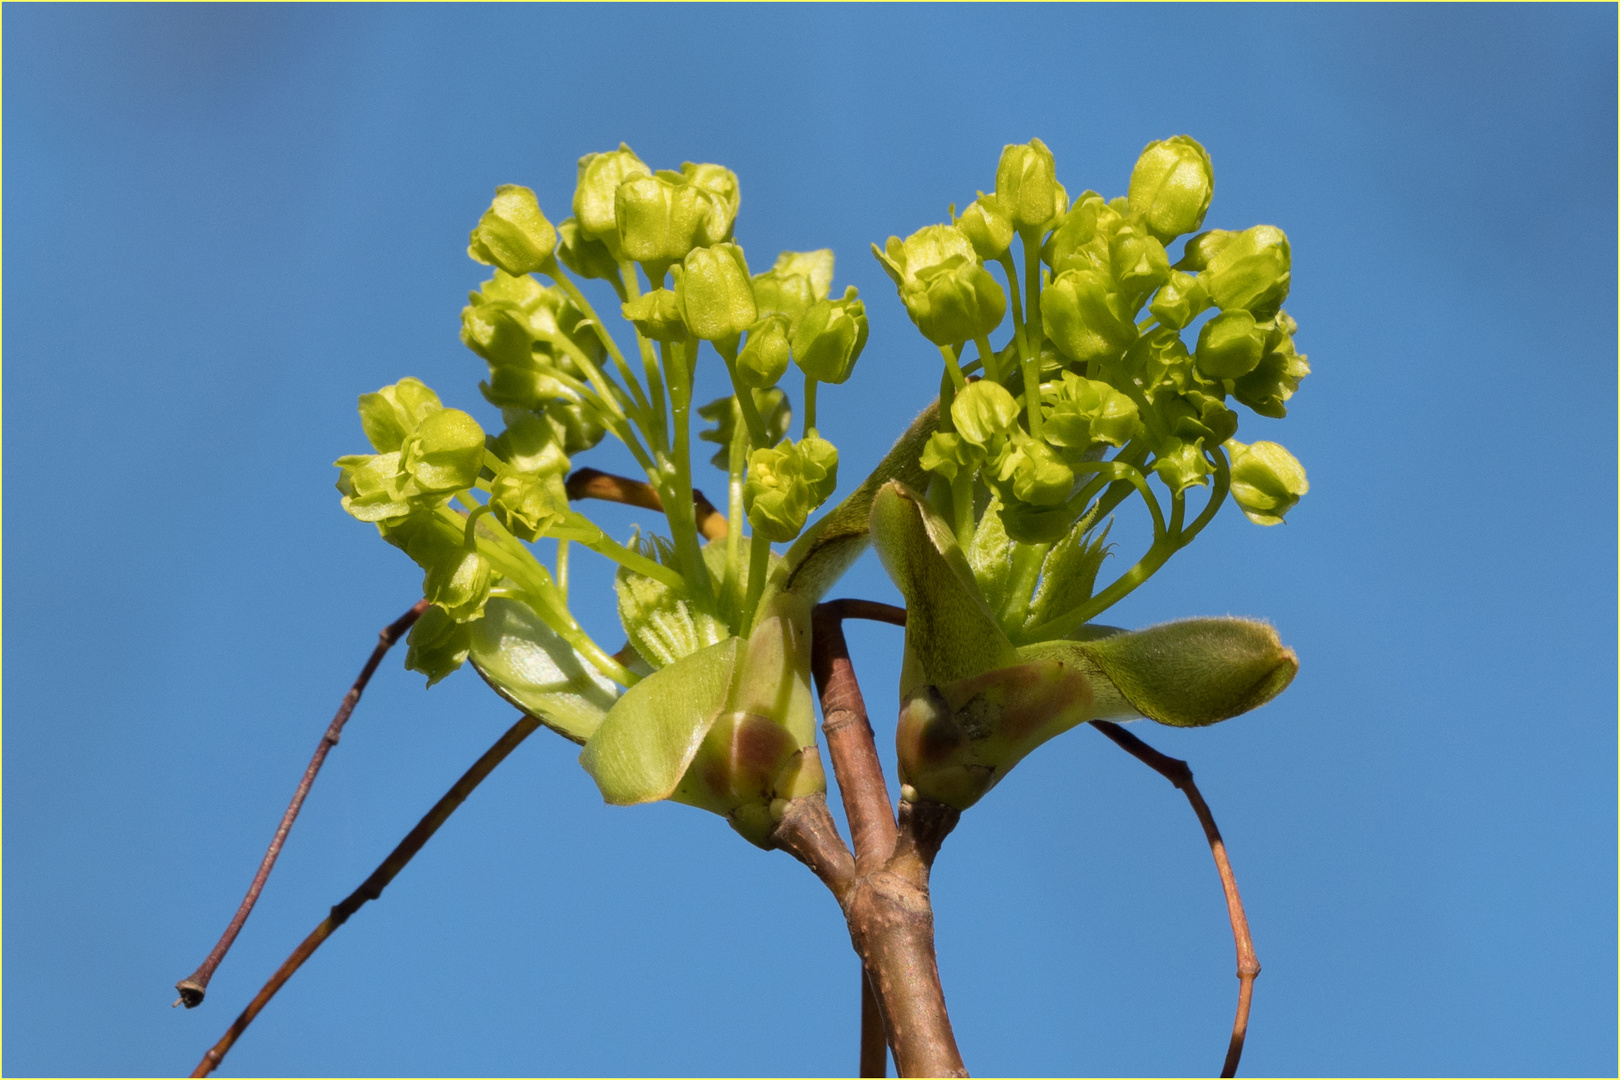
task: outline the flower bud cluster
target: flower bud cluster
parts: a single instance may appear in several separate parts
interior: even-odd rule
[[[558,286],[547,287],[528,274],[515,276],[497,268],[495,276],[470,295],[461,315],[461,341],[488,363],[490,377],[479,385],[484,397],[508,415],[530,414],[544,417],[558,435],[567,453],[578,453],[599,443],[606,430],[600,420],[601,402],[587,384],[578,357],[599,364],[603,356],[600,340],[584,325],[585,316]]]
[[[952,224],[931,225],[873,250],[922,334],[946,353],[950,404],[921,461],[954,495],[934,497],[941,510],[971,498],[974,484],[989,487],[1014,540],[1047,544],[1061,537],[1097,503],[1102,473],[1116,480],[1155,475],[1174,499],[1215,478],[1225,498],[1226,454],[1237,453],[1235,401],[1266,417],[1279,418],[1310,367],[1292,342],[1296,324],[1281,308],[1290,286],[1290,251],[1286,234],[1272,226],[1200,233],[1214,190],[1208,152],[1187,135],[1149,143],[1131,173],[1126,196],[1109,200],[1088,189],[1071,202],[1057,176],[1052,152],[1038,140],[1004,148],[993,192],[980,194]],[[1273,469],[1277,479],[1239,484],[1233,458],[1229,492],[1253,521],[1277,523],[1303,490],[1303,471],[1279,448],[1246,455],[1250,470]],[[998,350],[984,340],[1007,316],[1007,296],[988,264],[998,263],[1013,295],[1012,340]],[[977,342],[979,378],[963,380],[974,372],[967,342]],[[1024,251],[1023,282],[1013,253],[1015,236]],[[1191,233],[1178,260],[1166,248]]]

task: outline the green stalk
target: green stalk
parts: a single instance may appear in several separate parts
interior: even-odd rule
[[[742,427],[734,430],[729,448],[728,465],[728,522],[730,526],[726,540],[726,579],[724,585],[725,600],[732,613],[728,623],[733,633],[741,633],[742,614],[743,610],[741,549],[744,515],[744,477],[748,445]]]
[[[714,342],[714,347],[725,363],[739,408],[754,448],[765,448],[768,443],[768,435],[752,394],[752,390],[740,381],[736,365],[737,350],[734,342],[728,349],[722,349],[720,342]]]
[[[650,399],[649,412],[653,422],[652,427],[648,431],[649,438],[659,449],[667,449],[670,444],[666,410],[665,391],[652,343],[637,330],[636,338],[648,384]],[[634,264],[629,262],[620,262],[619,267],[620,278],[629,302],[637,299],[641,294]]]
[[[585,315],[590,322],[594,332],[612,358],[635,398],[638,406],[644,412],[650,412],[650,405],[633,373],[613,338],[608,333],[604,324],[582,292],[553,257],[542,266],[540,272],[553,280]]]
[[[816,413],[816,398],[818,382],[813,376],[805,374],[803,436],[807,437],[817,434]]]
[[[957,353],[948,346],[939,346],[940,351],[946,363],[946,369],[951,381],[954,390],[959,392],[966,387],[966,378],[959,363]]]
[[[746,639],[751,632],[756,614],[756,609],[763,594],[768,574],[771,544],[755,533],[750,535],[750,551],[747,593],[739,637]]]
[[[951,484],[952,507],[954,522],[954,528],[959,546],[965,551],[971,544],[975,530],[973,488],[974,476],[972,470],[964,468],[960,470]]]
[[[569,547],[570,541],[566,539],[558,539],[556,553],[556,571],[554,575],[556,586],[564,602],[567,603],[569,580]]]
[[[1193,522],[1178,538],[1178,547],[1185,547],[1211,521],[1229,493],[1230,485],[1230,467],[1223,448],[1217,447],[1212,451],[1206,451],[1214,465],[1215,479],[1212,490],[1203,510]]]
[[[998,360],[988,340],[988,336],[982,334],[976,336],[974,340],[978,351],[980,365],[990,380],[998,383],[1002,382],[1002,374]]]
[[[670,363],[668,385],[674,421],[673,465],[674,469],[673,498],[664,497],[665,513],[669,521],[678,559],[690,581],[694,597],[712,610],[716,598],[713,583],[699,547],[693,500],[690,455],[690,425],[692,376],[698,345],[697,341],[689,341],[667,351],[666,360]]]

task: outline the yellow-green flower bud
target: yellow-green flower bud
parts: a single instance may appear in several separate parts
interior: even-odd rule
[[[558,224],[559,242],[556,255],[565,267],[583,277],[608,281],[623,301],[625,295],[618,264],[608,246],[600,240],[586,235],[581,229],[577,220],[571,217]]]
[[[766,316],[749,330],[746,342],[737,359],[737,373],[739,381],[748,387],[763,388],[774,386],[786,372],[791,360],[789,317],[783,314],[774,313]],[[800,277],[801,281],[808,283],[808,279]]]
[[[830,249],[819,249],[811,252],[799,252],[785,251],[780,253],[773,266],[772,271],[785,276],[801,275],[810,278],[813,299],[817,300],[829,298],[835,263],[834,252]]]
[[[756,449],[750,454],[744,492],[747,515],[755,533],[769,542],[788,542],[793,540],[803,528],[811,508],[811,491],[804,474],[804,459],[792,442],[784,442],[777,447]]]
[[[1163,326],[1176,330],[1184,328],[1199,314],[1209,306],[1210,300],[1199,278],[1179,270],[1171,270],[1167,282],[1161,286],[1149,305],[1150,314]]]
[[[423,586],[423,596],[455,621],[464,623],[481,616],[491,588],[493,577],[490,564],[477,550],[462,547],[450,550],[426,569]]]
[[[1134,226],[1126,224],[1116,230],[1110,242],[1111,271],[1123,294],[1139,303],[1141,298],[1152,292],[1168,279],[1171,272],[1167,256],[1162,244],[1152,236],[1146,235]]]
[[[482,466],[485,450],[485,435],[475,419],[460,410],[446,408],[429,415],[405,441],[402,450],[401,467],[424,493],[440,493],[460,491],[473,487]]]
[[[1010,392],[1000,384],[981,379],[970,384],[957,394],[951,406],[951,417],[957,432],[970,443],[984,448],[995,438],[1011,431],[1017,424],[1020,413],[1019,405]]]
[[[407,377],[374,393],[361,395],[358,405],[362,426],[369,442],[380,454],[399,450],[407,436],[412,433],[423,419],[442,408],[440,400],[435,393],[418,379]]]
[[[1178,396],[1168,397],[1158,408],[1165,427],[1174,435],[1186,441],[1203,440],[1205,445],[1217,445],[1235,434],[1238,424],[1237,415],[1224,405],[1224,397],[1218,384],[1198,383],[1195,378],[1193,386]]]
[[[518,472],[547,475],[567,473],[569,460],[554,426],[541,416],[531,413],[510,415],[507,428],[491,445],[494,455],[506,464],[508,468]]]
[[[615,197],[615,221],[620,251],[627,258],[654,267],[653,276],[661,278],[662,268],[679,261],[694,247],[707,210],[702,193],[676,173],[661,171],[654,175],[627,179],[618,186]]]
[[[1211,379],[1238,379],[1254,370],[1260,361],[1267,331],[1258,325],[1253,315],[1242,309],[1225,311],[1206,322],[1200,331],[1195,354],[1197,369]]]
[[[1004,147],[997,169],[995,195],[1011,221],[1014,228],[1021,232],[1037,232],[1055,217],[1069,209],[1066,194],[1056,178],[1054,158],[1049,149],[1038,138],[1025,145],[1010,144]]]
[[[409,500],[414,493],[409,490],[409,477],[402,475],[399,466],[401,455],[399,451],[376,455],[350,455],[340,458],[334,463],[341,471],[337,486],[342,495],[342,509],[360,521],[381,522],[408,516],[414,508]]]
[[[545,409],[549,403],[570,396],[570,390],[539,362],[538,356],[528,362],[492,365],[489,379],[479,384],[480,390],[487,401],[499,408],[538,411]]]
[[[682,164],[681,178],[701,193],[703,212],[695,235],[697,243],[707,246],[728,241],[732,238],[735,219],[740,205],[740,191],[737,176],[730,170],[717,164],[696,164],[689,162]]]
[[[979,259],[987,262],[999,258],[1007,251],[1015,232],[1011,219],[1001,207],[995,196],[979,192],[977,199],[966,208],[955,224],[969,239]]]
[[[601,240],[617,258],[618,233],[616,225],[616,192],[621,183],[634,177],[651,176],[651,171],[626,144],[622,143],[617,151],[589,154],[579,159],[577,184],[572,207],[580,228],[587,238]]]
[[[1065,371],[1059,383],[1043,386],[1043,438],[1054,445],[1072,453],[1074,460],[1098,442],[1121,447],[1139,432],[1142,426],[1135,403],[1127,396],[1105,382],[1084,378]]]
[[[660,288],[642,294],[635,299],[621,305],[624,317],[633,323],[642,334],[653,340],[667,342],[678,342],[688,340],[689,335],[674,291]]]
[[[1058,275],[1042,293],[1041,314],[1044,333],[1065,356],[1078,363],[1108,362],[1119,358],[1138,336],[1131,312],[1109,278],[1095,271],[1068,270]]]
[[[1259,441],[1247,446],[1229,438],[1225,445],[1231,459],[1231,495],[1250,521],[1263,525],[1275,525],[1283,522],[1284,516],[1309,489],[1305,471],[1296,458],[1278,443]]]
[[[739,336],[757,320],[757,311],[748,270],[742,249],[734,244],[727,243],[691,250],[676,273],[676,296],[685,324],[692,335],[702,340],[717,341]]]
[[[1212,300],[1223,310],[1246,309],[1263,318],[1269,318],[1287,297],[1290,285],[1291,247],[1283,231],[1273,226],[1259,225],[1235,234],[1210,255],[1202,280]]]
[[[903,290],[916,282],[921,273],[957,260],[975,261],[976,257],[972,243],[960,229],[952,225],[930,225],[920,229],[904,240],[891,235],[882,251],[873,243],[872,251],[896,285]]]
[[[471,645],[471,632],[469,623],[457,622],[436,606],[427,609],[412,627],[407,640],[406,668],[426,675],[430,687],[458,669],[469,656]]]
[[[867,341],[869,329],[864,303],[856,297],[856,289],[851,285],[839,301],[820,299],[806,312],[792,338],[791,349],[793,358],[803,372],[818,381],[837,384],[847,380]]]
[[[582,402],[555,400],[545,404],[544,415],[559,439],[564,453],[570,455],[577,454],[592,448],[602,441],[607,430]]]
[[[837,488],[838,451],[832,443],[817,436],[812,435],[798,441],[796,447],[801,457],[803,474],[809,488],[811,509],[818,507],[827,501]]]
[[[1054,276],[1069,270],[1094,270],[1110,276],[1113,272],[1113,259],[1110,242],[1114,234],[1127,220],[1095,192],[1086,191],[1077,199],[1074,205],[1062,218],[1041,247],[1041,257],[1053,270]]]
[[[1281,312],[1270,325],[1265,352],[1254,371],[1233,382],[1232,396],[1264,417],[1281,418],[1287,415],[1286,403],[1297,390],[1300,380],[1311,372],[1306,356],[1295,351],[1292,333],[1296,326],[1286,313]]]
[[[1185,441],[1172,435],[1157,449],[1153,470],[1173,493],[1178,493],[1193,485],[1204,485],[1211,469],[1202,451],[1202,440]]]
[[[1054,507],[1063,503],[1072,491],[1074,480],[1073,471],[1049,444],[1026,435],[1021,429],[1014,431],[991,464],[996,478],[1004,484],[1010,480],[1012,493],[1019,501],[1033,506]]]
[[[550,259],[557,244],[557,232],[538,207],[535,193],[529,188],[516,185],[500,186],[491,206],[482,216],[470,235],[468,253],[474,260],[498,267],[511,275],[524,275],[539,269]]]
[[[968,442],[955,432],[936,432],[929,437],[920,456],[919,464],[926,470],[937,473],[948,481],[953,481],[962,470],[972,471],[977,468],[985,456],[983,449]]]
[[[1128,200],[1131,211],[1139,216],[1158,240],[1166,244],[1176,236],[1196,231],[1202,223],[1213,195],[1213,174],[1209,156],[1201,144],[1184,134],[1150,143],[1139,158],[1130,177]]]
[[[490,502],[497,520],[519,539],[532,542],[539,539],[553,526],[559,523],[568,511],[568,502],[562,474],[558,472],[543,474],[501,469],[491,483]]]
[[[504,365],[528,365],[535,340],[524,312],[511,303],[498,302],[494,303],[470,304],[462,309],[461,341],[470,349],[489,362],[492,367]]]
[[[812,280],[804,274],[788,273],[774,269],[754,276],[752,280],[757,309],[761,316],[776,314],[786,317],[789,323],[789,336],[817,299]]]
[[[955,258],[923,270],[901,290],[901,297],[911,318],[928,340],[939,346],[952,346],[986,335],[1000,323],[1005,313],[1006,303],[1005,293],[993,276],[974,258]]]
[[[1215,253],[1238,234],[1234,232],[1216,229],[1203,232],[1189,239],[1185,244],[1183,256],[1175,265],[1175,269],[1186,271],[1201,272],[1205,270]]]

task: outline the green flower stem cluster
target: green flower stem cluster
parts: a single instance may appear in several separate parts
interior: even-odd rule
[[[1254,522],[1275,525],[1308,489],[1303,468],[1275,442],[1238,443],[1236,403],[1266,417],[1280,417],[1309,367],[1292,342],[1297,324],[1281,309],[1290,285],[1290,248],[1284,232],[1271,226],[1200,232],[1214,192],[1209,154],[1191,137],[1177,136],[1150,144],[1135,165],[1126,195],[1110,200],[1088,189],[1072,200],[1057,175],[1052,153],[1039,139],[1003,149],[992,194],[980,193],[962,214],[872,248],[921,333],[940,349],[944,362],[938,427],[922,453],[930,507],[953,527],[958,545],[966,551],[986,529],[1007,541],[984,586],[1008,614],[1005,630],[1015,642],[1049,641],[1077,630],[1145,580],[1203,529],[1229,495]],[[1090,540],[1116,506],[1136,494],[1152,517],[1153,540],[1139,560],[1100,592],[1069,596],[1060,608],[1036,603],[1054,545],[1107,552]],[[1201,512],[1189,516],[1187,494],[1197,486],[1209,489]],[[1165,246],[1192,232],[1174,265]],[[989,338],[1009,321],[1007,340],[997,348]]]
[[[682,758],[667,790],[724,814],[760,844],[770,824],[760,808],[821,783],[813,736],[804,734],[804,703],[766,707],[765,690],[807,667],[806,614],[772,586],[774,543],[791,544],[838,485],[838,451],[815,428],[816,387],[847,380],[868,336],[864,306],[853,288],[834,296],[832,251],[783,252],[768,270],[754,274],[733,235],[741,198],[736,175],[719,165],[685,163],[680,170],[652,170],[624,145],[580,159],[571,215],[554,226],[529,188],[503,185],[470,234],[468,256],[494,268],[461,312],[461,340],[488,365],[479,391],[500,412],[505,429],[493,435],[413,378],[361,397],[362,425],[375,453],[339,459],[342,505],[420,565],[431,606],[411,634],[406,664],[436,682],[470,660],[499,692],[577,741],[588,742],[610,714],[612,739],[644,736],[650,704],[675,698],[644,693],[620,710],[621,692],[668,668],[666,684],[689,697],[688,735],[701,741],[717,716],[749,746],[783,743],[783,754],[753,769],[754,786],[714,773],[678,784],[693,759]],[[611,434],[640,466],[666,516],[668,536],[647,534],[620,545],[571,505],[565,483],[573,459]],[[616,563],[620,611],[629,645],[614,655],[590,638],[570,611],[567,584],[570,544],[582,545]],[[706,542],[697,525],[692,469],[692,415],[714,425],[699,437],[720,444],[712,462],[728,474],[729,528],[723,541]],[[603,279],[615,292],[635,352],[628,357],[580,287],[580,279]],[[590,753],[586,759],[608,797],[636,802],[647,789],[626,778],[623,755]],[[728,374],[734,393],[706,405],[692,400],[705,343]],[[804,425],[799,439],[788,438],[792,410],[780,382],[795,365],[803,376]],[[555,562],[545,566],[531,544],[555,542]]]

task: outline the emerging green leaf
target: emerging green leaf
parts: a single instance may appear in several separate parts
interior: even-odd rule
[[[523,603],[505,597],[488,600],[483,618],[470,624],[470,657],[477,671],[500,696],[571,741],[582,744],[594,733],[618,698],[618,688],[584,660]]]

